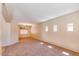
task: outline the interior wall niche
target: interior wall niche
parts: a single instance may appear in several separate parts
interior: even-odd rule
[[[31,27],[33,26],[27,25],[19,25],[19,37],[21,38],[25,38],[30,37],[31,33]]]

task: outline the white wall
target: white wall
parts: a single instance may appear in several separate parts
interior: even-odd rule
[[[7,46],[15,43],[18,42],[18,33],[17,35],[18,31],[15,29],[17,29],[16,25],[17,27],[17,23],[14,21],[12,21],[9,23],[4,20],[4,18],[1,13],[2,13],[2,9],[0,13],[0,17],[1,23],[0,21],[1,27],[0,29],[1,31],[2,32],[0,37],[1,41],[1,45],[3,46]],[[2,7],[2,6],[1,5],[1,7]],[[0,9],[1,9],[1,8],[0,7]],[[7,15],[6,14],[6,16],[7,16]]]
[[[11,35],[10,31],[11,33],[10,27],[11,27],[10,23],[6,23],[4,20],[3,18],[2,24],[2,28],[1,26],[2,30],[2,42],[1,40],[2,46],[5,46],[11,43],[8,42],[11,40]]]
[[[15,43],[18,42],[18,31],[16,29],[18,28],[16,26],[18,25],[13,21],[10,23],[8,23],[3,20],[2,23],[2,28],[1,26],[2,30],[2,42],[1,40],[2,46],[7,46]]]
[[[19,37],[18,36],[19,32],[18,34],[19,29],[17,25],[17,22],[14,20],[12,20],[11,25],[11,38],[10,42],[14,43],[12,44],[19,42],[19,38],[18,40]]]

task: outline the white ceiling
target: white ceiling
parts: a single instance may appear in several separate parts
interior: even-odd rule
[[[25,22],[32,23],[36,23],[48,20],[52,18],[57,17],[61,15],[62,15],[75,11],[79,9],[79,4],[75,3],[9,3],[8,5],[11,7],[13,11],[14,19],[18,21],[19,22]]]

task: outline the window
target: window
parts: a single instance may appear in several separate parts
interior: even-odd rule
[[[57,25],[53,25],[53,31],[56,32],[57,32]]]
[[[48,26],[45,27],[45,32],[48,32]]]
[[[20,34],[28,34],[28,31],[26,30],[20,30]]]
[[[69,23],[68,25],[67,23],[67,31],[72,32],[73,32],[74,28],[73,30],[73,23]]]

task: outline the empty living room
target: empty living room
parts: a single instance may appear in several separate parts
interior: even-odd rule
[[[79,3],[0,3],[0,44],[1,42],[0,47],[1,45],[0,51],[1,49],[0,54],[3,56],[79,56]]]

